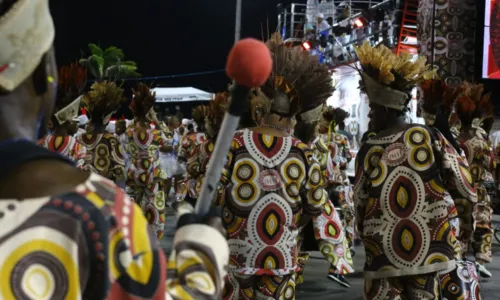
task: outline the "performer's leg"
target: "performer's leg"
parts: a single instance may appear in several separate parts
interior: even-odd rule
[[[488,200],[478,204],[475,218],[476,220],[476,227],[474,233],[474,241],[473,246],[479,273],[483,277],[489,278],[493,275],[486,269],[485,264],[491,262],[492,258],[492,240],[493,236],[492,219],[492,210]]]
[[[161,240],[163,238],[165,225],[165,199],[166,199],[164,191],[163,181],[159,181],[161,182],[156,183],[155,194],[153,199],[154,203],[154,208],[156,211],[155,215],[157,216],[154,225],[153,225],[157,235],[158,240]]]

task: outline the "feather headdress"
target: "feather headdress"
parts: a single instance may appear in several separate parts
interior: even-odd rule
[[[436,115],[440,107],[442,108],[444,113],[448,115],[453,110],[453,106],[456,100],[462,92],[462,87],[454,88],[447,86],[445,82],[441,80],[437,79],[430,79],[424,81],[420,84],[420,88],[423,95],[421,99],[421,106],[425,113],[432,115]]]
[[[261,96],[265,96],[265,100],[270,102],[270,111],[286,117],[291,117],[315,108],[324,103],[332,94],[334,90],[332,79],[327,67],[320,64],[317,56],[313,56],[299,47],[290,48],[285,45],[280,35],[276,32],[266,44],[270,50],[273,58],[273,70],[271,75],[267,81],[261,88]]]
[[[413,61],[413,56],[407,53],[402,53],[397,56],[393,54],[391,50],[384,46],[373,47],[366,41],[362,46],[355,48],[362,70],[359,70],[363,81],[363,89],[367,94],[370,102],[400,111],[404,110],[408,105],[410,98],[408,93],[417,84],[426,79],[434,78],[435,73],[426,62],[425,57],[420,57],[415,61]]]
[[[86,86],[87,72],[86,70],[76,64],[73,64],[61,67],[59,72],[58,91],[55,103],[53,121],[54,126],[62,125],[69,121],[74,120],[78,115],[79,108],[81,101],[81,96]]]
[[[85,88],[87,79],[87,70],[75,63],[69,64],[71,65],[62,66],[59,71],[58,92],[55,105],[56,111],[61,109],[67,106],[82,94]]]
[[[118,87],[114,82],[103,81],[101,82],[95,82],[91,87],[90,91],[84,96],[83,101],[86,110],[93,124],[96,124],[100,122],[105,126],[109,121],[110,116],[119,109],[122,103],[126,100],[123,95],[124,90]]]
[[[151,91],[150,87],[142,83],[138,83],[136,89],[132,89],[133,95],[134,97],[129,107],[133,113],[136,118],[141,119],[146,119],[147,114],[148,114],[156,101],[156,93]]]
[[[204,126],[205,122],[205,118],[208,116],[209,110],[209,109],[207,105],[199,105],[192,110],[192,118],[196,124],[200,127]]]
[[[473,84],[466,82],[464,82],[461,87],[461,93],[455,105],[455,110],[462,123],[469,124],[474,121],[477,125],[481,124],[483,120],[493,116],[493,105],[490,98],[492,94],[488,93],[484,94],[484,86],[481,84]]]
[[[229,95],[228,91],[223,93],[217,93],[215,97],[211,100],[208,106],[208,113],[205,119],[206,129],[207,127],[207,133],[212,137],[214,137],[220,129],[225,114],[229,103]]]

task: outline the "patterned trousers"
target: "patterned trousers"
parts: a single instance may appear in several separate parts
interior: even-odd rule
[[[492,242],[493,234],[492,219],[492,215],[493,211],[489,203],[481,204],[478,204],[475,216],[476,224],[476,228],[474,232],[473,239],[473,247],[476,259],[482,260],[486,262],[492,262]]]
[[[365,279],[364,295],[366,300],[412,300],[416,299],[423,300],[440,299],[440,286],[437,272],[433,272],[433,273],[418,275],[395,277],[379,279]]]
[[[260,276],[256,275],[249,275],[251,276],[235,273],[230,271],[226,278],[223,296],[223,300],[251,300],[255,299],[262,300],[270,300],[274,299],[279,300],[295,300],[295,274],[292,274],[280,276],[272,276],[264,275]]]
[[[150,226],[157,236],[158,240],[161,240],[164,234],[165,220],[165,194],[163,188],[163,182],[158,182],[146,186],[132,185],[127,186],[126,192],[131,199],[142,208],[142,210]]]

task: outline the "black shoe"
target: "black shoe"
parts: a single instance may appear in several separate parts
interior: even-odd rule
[[[343,275],[336,274],[332,273],[331,273],[326,277],[329,279],[337,283],[341,286],[346,288],[350,288],[351,287],[349,283],[347,281]]]
[[[476,262],[477,270],[478,272],[481,277],[486,278],[490,278],[492,277],[492,273],[490,271],[486,269],[484,265],[477,263]]]
[[[356,252],[352,246],[350,249],[351,257],[354,257],[356,254]]]

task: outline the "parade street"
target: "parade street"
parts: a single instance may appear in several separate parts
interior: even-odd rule
[[[362,270],[365,259],[363,246],[357,246],[354,261],[356,272],[346,277],[351,285],[350,289],[344,288],[326,278],[328,271],[328,263],[319,252],[313,252],[306,266],[304,278],[305,282],[297,287],[297,300],[315,299],[316,300],[330,299],[353,300],[362,300],[363,288],[363,275]],[[493,262],[487,266],[488,270],[493,274],[493,277],[488,279],[481,279],[481,289],[483,300],[496,300],[500,299],[500,244],[494,239],[494,255]],[[168,254],[170,250],[175,228],[175,216],[171,210],[167,210],[165,236],[161,242],[163,248]],[[494,228],[500,221],[500,216],[494,216]]]

